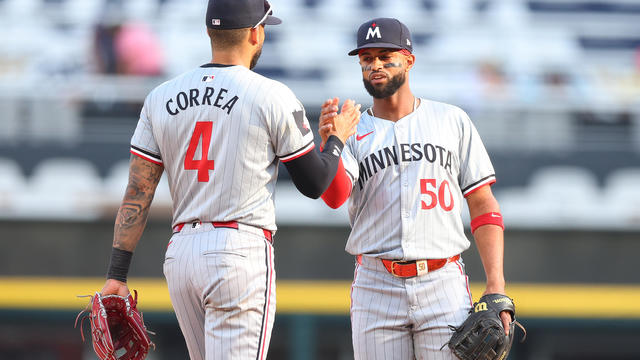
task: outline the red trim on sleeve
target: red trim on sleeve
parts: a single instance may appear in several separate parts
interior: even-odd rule
[[[481,226],[490,224],[500,226],[504,231],[504,224],[502,215],[498,212],[489,212],[478,216],[471,220],[471,232],[474,233],[477,228]]]
[[[490,181],[480,185],[477,187],[471,190],[465,194],[464,195],[465,199],[467,197],[478,190],[479,189],[487,185],[491,185],[495,183],[496,181],[496,179],[495,178]]]
[[[345,169],[341,158],[339,161],[337,173],[332,182],[327,189],[321,196],[324,202],[331,208],[336,209],[340,207],[349,197],[353,186],[350,179],[345,170]]]
[[[131,153],[143,159],[158,165],[163,166],[163,163],[146,156],[143,155],[143,154],[130,150]]]
[[[315,144],[312,143],[310,147],[303,151],[299,153],[292,157],[287,157],[289,158],[283,159],[281,158],[280,160],[284,163],[291,161],[300,157],[308,153],[314,149],[315,148]]]

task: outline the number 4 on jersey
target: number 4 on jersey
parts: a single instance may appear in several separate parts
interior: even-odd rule
[[[184,170],[197,170],[198,182],[209,182],[209,170],[214,170],[214,160],[210,160],[207,158],[211,141],[212,131],[212,122],[197,122],[187,150],[184,162]],[[201,144],[201,154],[200,159],[195,159],[195,153],[200,142]]]

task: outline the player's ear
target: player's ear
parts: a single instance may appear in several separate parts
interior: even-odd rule
[[[249,29],[249,42],[253,45],[259,45],[264,39],[264,26],[257,26],[259,27]]]
[[[412,68],[415,63],[415,55],[413,54],[411,54],[406,56],[407,62],[407,67],[406,71],[408,71]]]

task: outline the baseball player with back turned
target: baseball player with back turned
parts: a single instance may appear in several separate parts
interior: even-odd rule
[[[129,182],[115,222],[113,248],[106,282],[100,295],[117,294],[125,297],[129,292],[126,281],[130,260],[145,226],[150,204],[162,173],[166,172],[173,202],[173,234],[167,246],[164,268],[170,295],[191,359],[265,359],[268,348],[275,312],[275,279],[272,237],[275,231],[274,193],[279,161],[284,163],[297,188],[308,197],[317,198],[326,190],[336,173],[344,143],[355,131],[360,116],[359,105],[346,101],[330,132],[323,152],[314,151],[313,136],[302,105],[285,85],[251,71],[259,57],[265,37],[265,25],[279,24],[281,20],[273,16],[270,4],[263,0],[209,0],[206,21],[213,56],[212,61],[164,83],[153,90],[145,100],[137,127],[132,137]]]
[[[356,136],[347,140],[336,177],[322,198],[330,207],[337,208],[348,199],[351,230],[345,250],[355,256],[356,262],[351,295],[352,340],[356,359],[454,359],[452,351],[445,346],[452,334],[449,325],[458,326],[467,318],[472,302],[461,254],[470,244],[464,233],[461,217],[462,201],[466,199],[470,213],[472,230],[486,274],[486,293],[505,294],[503,269],[503,224],[498,205],[489,186],[495,182],[494,170],[479,135],[466,113],[458,107],[413,96],[409,86],[409,74],[415,62],[409,29],[397,19],[377,18],[362,24],[357,33],[357,48],[348,54],[358,56],[365,88],[373,98],[373,106],[362,113]],[[320,121],[322,139],[326,140],[337,112],[337,98],[323,103]],[[500,315],[505,331],[509,331],[510,314],[503,311]]]

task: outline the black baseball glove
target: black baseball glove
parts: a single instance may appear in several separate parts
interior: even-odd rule
[[[505,360],[512,346],[515,330],[514,325],[518,326],[524,331],[523,342],[527,332],[515,319],[515,306],[511,298],[500,294],[488,294],[481,297],[479,301],[474,304],[469,316],[459,327],[450,326],[454,333],[447,345],[460,360]],[[511,314],[511,319],[509,335],[506,335],[500,315],[503,310]]]

